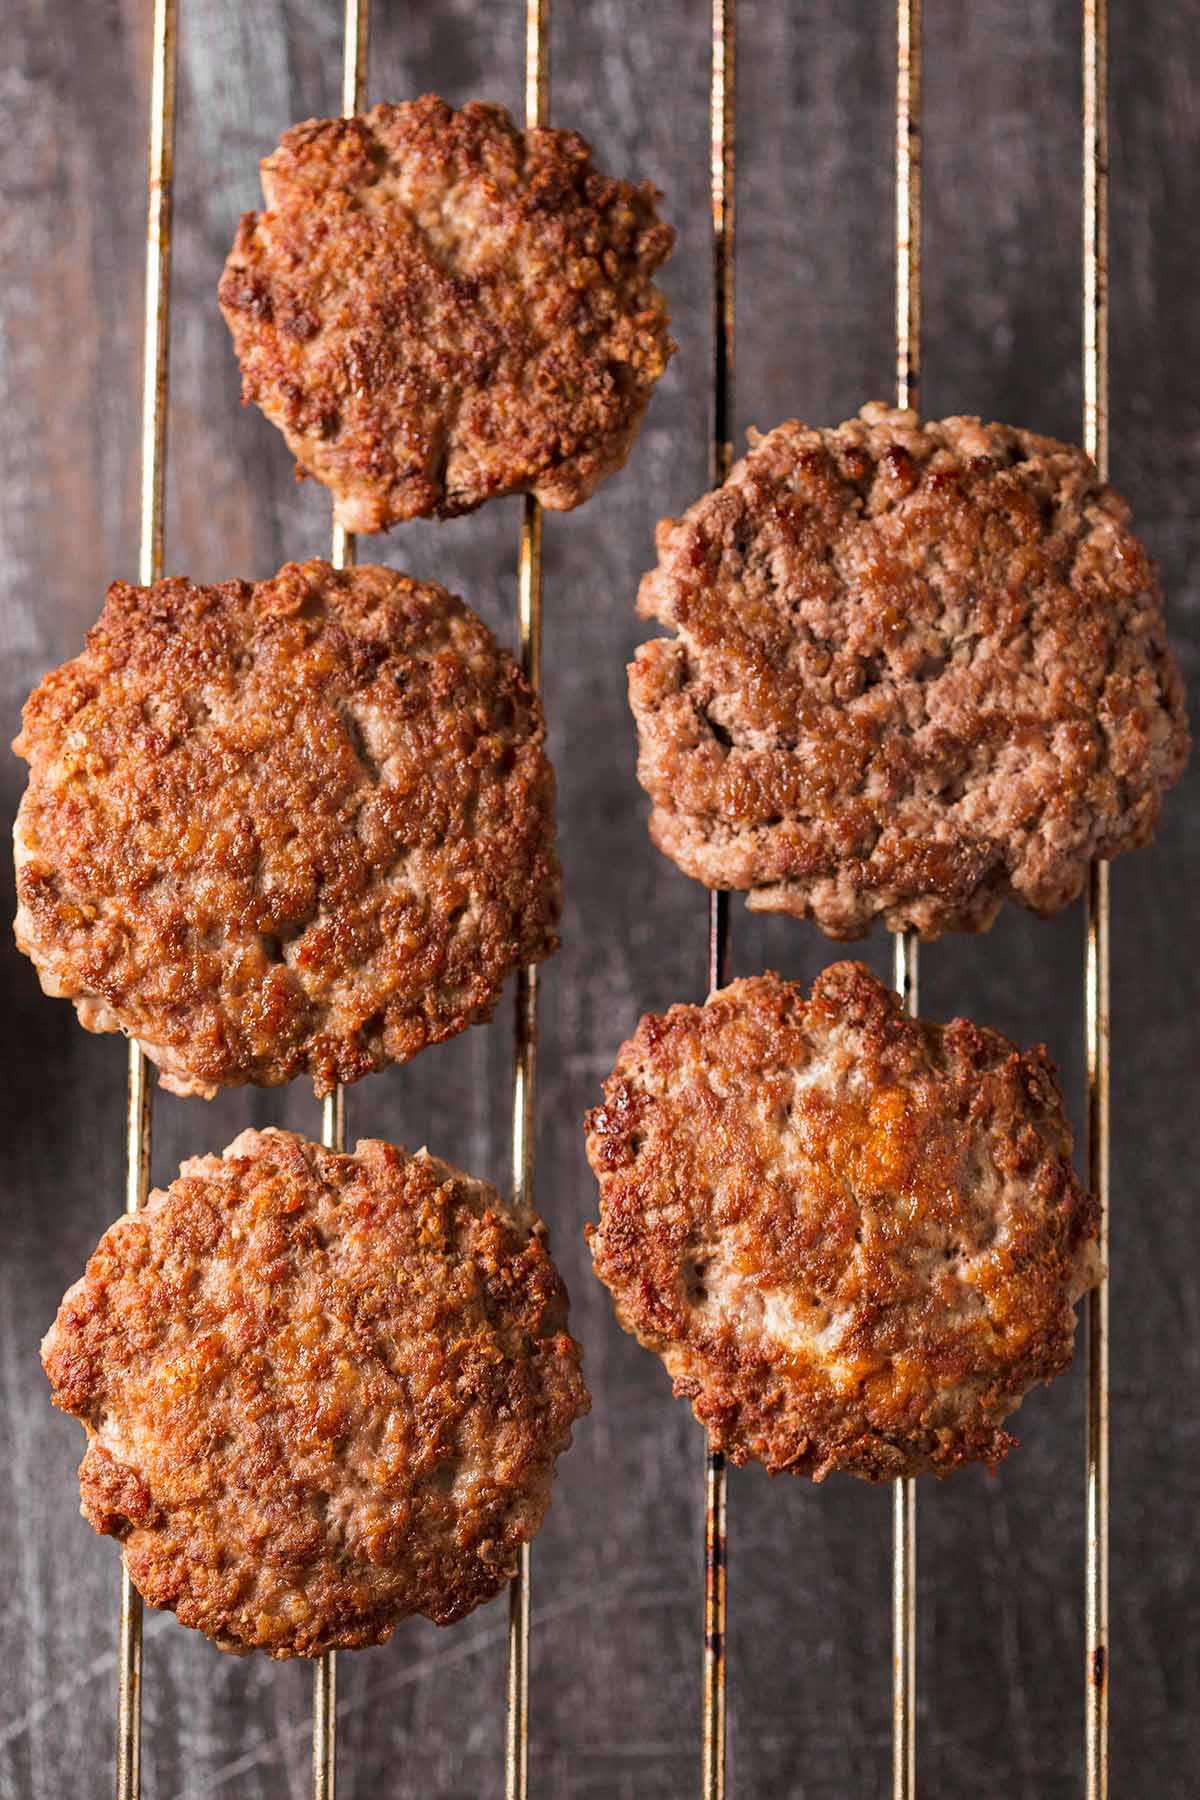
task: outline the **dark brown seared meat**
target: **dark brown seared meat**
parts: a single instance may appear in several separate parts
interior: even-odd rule
[[[752,444],[725,484],[658,529],[659,566],[642,581],[638,610],[676,632],[643,645],[630,669],[630,693],[640,738],[639,778],[652,798],[651,835],[667,856],[710,887],[746,890],[750,908],[811,917],[833,938],[861,937],[880,915],[891,930],[913,927],[924,937],[989,927],[1006,895],[1046,916],[1078,895],[1091,858],[1110,858],[1151,840],[1163,794],[1180,776],[1189,748],[1181,681],[1167,644],[1158,574],[1129,527],[1129,511],[1080,450],[1029,433],[962,417],[929,424],[877,404],[831,432],[789,422]]]
[[[462,514],[497,496],[529,491],[550,509],[572,509],[626,461],[654,385],[671,355],[666,303],[650,278],[671,251],[675,234],[656,214],[657,191],[601,175],[581,137],[558,129],[517,130],[502,107],[472,103],[455,112],[433,95],[408,104],[375,106],[365,117],[308,122],[290,129],[261,167],[266,211],[243,216],[218,292],[243,374],[243,390],[282,431],[301,468],[331,488],[338,520],[352,531],[375,532],[416,516]]]
[[[83,1421],[90,1441],[80,1471],[83,1514],[97,1531],[122,1539],[127,1570],[143,1597],[229,1649],[289,1657],[382,1643],[409,1613],[450,1624],[493,1596],[514,1572],[520,1547],[537,1533],[549,1503],[555,1458],[570,1445],[572,1422],[589,1409],[578,1348],[567,1333],[566,1293],[549,1256],[543,1225],[514,1221],[493,1189],[430,1156],[367,1140],[342,1156],[288,1133],[245,1131],[225,1152],[188,1161],[168,1190],[107,1230],[82,1279],[66,1295],[41,1351],[57,1404]]]
[[[1075,1301],[1097,1278],[1098,1207],[1072,1174],[1071,1139],[1054,1070],[1043,1048],[1021,1053],[1000,1035],[960,1019],[945,1027],[904,1018],[895,995],[861,964],[839,963],[823,971],[809,998],[773,974],[734,982],[701,1007],[680,1005],[640,1021],[587,1121],[589,1159],[600,1184],[600,1222],[588,1231],[596,1273],[612,1292],[620,1324],[657,1353],[718,1449],[734,1461],[821,1479],[837,1469],[874,1481],[1000,1460],[1015,1442],[1001,1426],[1030,1386],[1060,1374],[1072,1359]]]
[[[307,1072],[319,1093],[412,1055],[489,1015],[510,971],[555,949],[561,882],[553,845],[554,787],[538,700],[478,617],[447,591],[374,566],[341,572],[316,562],[287,566],[268,582],[199,587],[179,578],[144,589],[117,582],[82,655],[45,678],[28,702],[15,750],[30,761],[30,781],[17,818],[18,944],[35,962],[45,991],[71,997],[89,1030],[122,1030],[139,1039],[174,1092],[212,1095],[222,1084],[277,1084]]]

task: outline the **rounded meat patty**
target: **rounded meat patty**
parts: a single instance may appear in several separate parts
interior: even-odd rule
[[[520,1546],[534,1537],[548,1508],[555,1461],[589,1404],[577,1346],[566,1332],[567,1301],[540,1221],[516,1222],[493,1189],[432,1157],[367,1139],[342,1156],[287,1132],[246,1130],[225,1152],[185,1162],[176,1181],[106,1231],[81,1280],[67,1293],[41,1351],[57,1404],[82,1420],[90,1441],[80,1469],[83,1514],[96,1531],[122,1539],[126,1566],[143,1598],[230,1649],[288,1657],[381,1643],[413,1612],[448,1625],[492,1597],[515,1572]]]
[[[375,532],[416,516],[462,514],[497,496],[529,491],[550,509],[572,509],[625,462],[651,393],[672,352],[666,302],[650,278],[671,252],[675,233],[657,216],[655,187],[613,180],[596,171],[588,144],[573,132],[543,128],[521,132],[500,106],[472,103],[455,112],[434,95],[410,103],[376,106],[363,117],[306,122],[289,130],[260,168],[267,211],[243,215],[218,295],[243,374],[243,392],[279,427],[301,468],[332,489],[337,520],[354,532]]]
[[[630,695],[640,737],[639,778],[652,799],[651,836],[684,871],[712,887],[747,890],[750,908],[812,917],[831,938],[859,937],[881,916],[890,930],[913,927],[924,937],[989,927],[1006,895],[1046,916],[1079,894],[1089,864],[1149,842],[1164,793],[1182,773],[1189,747],[1181,680],[1167,645],[1158,573],[1128,527],[1129,511],[1081,451],[1028,432],[960,417],[929,424],[875,403],[835,430],[817,431],[793,421],[760,438],[722,486],[658,529],[659,566],[642,580],[638,609],[676,632],[643,645],[630,669]]]
[[[16,751],[30,761],[30,781],[16,820],[18,944],[35,962],[45,991],[72,998],[86,1027],[136,1036],[173,1092],[212,1095],[222,1084],[276,1084],[308,1072],[319,1094],[412,1055],[489,1015],[510,971],[555,949],[561,882],[553,845],[554,785],[537,697],[482,623],[455,595],[377,566],[341,571],[313,562],[287,566],[269,581],[203,587],[175,578],[146,589],[116,582],[82,655],[46,677],[27,703]]]
[[[587,1121],[589,1159],[600,1184],[600,1222],[587,1229],[596,1273],[612,1292],[620,1324],[658,1354],[718,1449],[732,1460],[819,1479],[838,1469],[874,1481],[1000,1460],[1015,1442],[1001,1426],[1030,1386],[1060,1374],[1071,1361],[1077,1298],[1097,1280],[1098,1205],[1075,1181],[1070,1135],[1054,1070],[1043,1048],[1020,1052],[1000,1035],[960,1019],[945,1027],[903,1017],[897,997],[862,964],[838,963],[819,976],[809,998],[773,974],[733,982],[701,1007],[680,1005],[640,1021]]]

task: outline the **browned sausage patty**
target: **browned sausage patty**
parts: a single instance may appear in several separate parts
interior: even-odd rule
[[[1158,573],[1129,528],[1129,511],[1081,451],[1030,433],[963,417],[925,424],[876,403],[836,430],[818,431],[792,421],[759,438],[722,487],[658,529],[659,565],[642,582],[638,610],[675,631],[640,648],[629,679],[640,739],[639,777],[653,800],[652,837],[683,870],[712,887],[747,890],[750,908],[812,917],[833,938],[860,937],[877,917],[932,938],[949,929],[985,930],[1007,895],[1041,915],[1056,912],[1079,893],[1091,858],[1109,858],[1150,841],[1164,792],[1180,776],[1189,749],[1181,680],[1167,645]]]
[[[117,582],[82,655],[45,678],[28,702],[16,750],[30,761],[30,781],[17,818],[18,943],[35,962],[45,991],[71,997],[89,1030],[123,1030],[139,1039],[172,1090],[211,1096],[220,1085],[312,1077],[318,1093],[399,1061],[489,1015],[510,970],[553,951],[561,883],[553,846],[553,785],[539,704],[513,662],[459,598],[377,566],[341,572],[313,562],[287,566],[268,582],[199,587],[179,578],[144,589]]]
[[[83,1514],[97,1531],[122,1539],[127,1570],[142,1596],[230,1650],[304,1656],[386,1642],[398,1621],[415,1611],[449,1624],[492,1597],[514,1573],[519,1547],[535,1535],[548,1508],[555,1461],[589,1404],[561,1284],[540,1221],[517,1223],[493,1189],[432,1157],[368,1140],[341,1156],[289,1133],[245,1131],[222,1155],[196,1158],[138,1215],[114,1223],[63,1303],[41,1351],[56,1403],[82,1420],[90,1440],[80,1471]]]
[[[243,374],[243,392],[281,429],[301,468],[332,489],[337,518],[352,531],[374,532],[415,516],[462,514],[499,495],[529,491],[550,509],[572,509],[626,461],[648,400],[672,350],[665,300],[650,278],[670,253],[675,234],[657,215],[654,186],[613,180],[596,171],[588,145],[571,131],[517,129],[500,106],[472,103],[455,112],[433,95],[412,103],[377,106],[361,118],[310,121],[289,130],[261,168],[266,211],[243,216],[218,292]]]
[[[1000,1427],[1030,1386],[1063,1372],[1072,1357],[1075,1300],[1096,1280],[1097,1205],[1073,1176],[1070,1135],[1054,1070],[1043,1048],[1022,1053],[998,1034],[959,1019],[946,1027],[904,1018],[895,995],[861,964],[838,963],[820,975],[809,998],[773,974],[738,981],[697,1005],[642,1019],[587,1121],[589,1158],[600,1184],[600,1222],[588,1230],[596,1273],[612,1292],[621,1325],[658,1353],[717,1447],[733,1460],[820,1479],[838,1469],[875,1481],[1001,1459],[1015,1441]]]

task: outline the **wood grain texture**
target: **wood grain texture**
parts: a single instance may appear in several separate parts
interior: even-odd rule
[[[532,1789],[565,1800],[678,1800],[696,1781],[701,1570],[700,1446],[656,1363],[620,1334],[587,1265],[579,1227],[595,1208],[578,1122],[638,1012],[702,992],[705,898],[650,847],[622,669],[640,635],[630,606],[657,516],[684,506],[705,483],[708,290],[705,8],[560,0],[554,30],[554,117],[588,134],[606,167],[658,180],[681,240],[667,277],[681,350],[654,403],[630,470],[546,530],[546,680],[568,890],[563,952],[544,972],[538,1190],[568,1282],[596,1407],[567,1459],[535,1560]],[[133,572],[148,6],[137,0],[14,0],[2,42],[0,374],[0,640],[7,728],[33,680],[76,650],[111,577]],[[1113,1792],[1138,1797],[1195,1791],[1200,1610],[1193,1541],[1200,1482],[1193,1397],[1200,1379],[1200,1310],[1191,1146],[1200,989],[1192,942],[1200,887],[1199,774],[1170,801],[1157,846],[1115,868]],[[124,1045],[84,1035],[7,943],[0,954],[5,1163],[2,1358],[5,1606],[0,1610],[0,1797],[41,1800],[110,1789],[117,1557],[76,1516],[77,1426],[52,1412],[35,1349],[59,1298],[120,1203]],[[995,1],[926,0],[926,403],[1078,436],[1078,38],[1071,4]],[[891,9],[742,1],[738,424],[838,420],[891,385]],[[167,566],[195,577],[261,576],[328,543],[325,494],[295,482],[275,431],[244,409],[213,289],[240,210],[257,202],[256,161],[292,119],[337,110],[340,5],[309,0],[184,0]],[[1079,1792],[1083,1430],[1079,1371],[1020,1414],[1021,1449],[997,1479],[970,1472],[922,1495],[920,1758],[927,1793],[1057,1800]],[[731,1481],[731,1782],[735,1795],[833,1800],[885,1792],[889,1765],[888,1495],[837,1479],[819,1491],[746,1471]],[[1113,6],[1113,469],[1165,571],[1174,636],[1194,688],[1200,647],[1200,318],[1194,302],[1200,243],[1200,13],[1195,0]],[[387,1649],[341,1659],[341,1794],[472,1799],[501,1792],[504,1605],[449,1631],[405,1626]],[[144,1789],[149,1800],[299,1800],[307,1793],[308,1671],[222,1657],[168,1617],[148,1618]],[[922,957],[923,1009],[938,1017],[962,1010],[1054,1051],[1078,1100],[1081,1077],[1081,921],[1077,908],[1050,925],[1012,915],[982,941],[947,940]],[[493,1180],[506,1179],[510,1038],[505,1007],[495,1023],[351,1090],[348,1130],[423,1143]],[[370,96],[486,96],[520,107],[521,6],[420,0],[376,10]],[[458,589],[511,640],[519,507],[506,501],[462,522],[398,530],[370,552]],[[156,1176],[254,1122],[317,1131],[316,1104],[300,1089],[212,1103],[157,1099]],[[734,907],[734,966],[810,977],[834,952],[810,927],[749,918]],[[22,771],[0,764],[3,806],[15,809]],[[867,955],[885,973],[889,949],[877,936]]]

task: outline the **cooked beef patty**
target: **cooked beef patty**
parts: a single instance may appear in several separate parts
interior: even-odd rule
[[[455,112],[433,95],[407,104],[377,106],[363,117],[308,122],[290,129],[261,167],[266,211],[243,216],[218,295],[243,374],[243,390],[281,430],[300,467],[332,489],[337,518],[352,531],[374,532],[415,516],[462,514],[499,495],[526,491],[554,510],[573,508],[625,463],[652,390],[671,354],[666,303],[651,277],[670,252],[675,234],[656,214],[656,190],[603,176],[582,137],[557,129],[518,130],[499,106],[472,103]]]
[[[589,1158],[600,1184],[600,1222],[588,1230],[596,1274],[611,1289],[620,1323],[658,1354],[717,1447],[733,1460],[820,1479],[838,1469],[875,1481],[1000,1459],[1015,1442],[1001,1426],[1030,1386],[1060,1374],[1071,1362],[1076,1300],[1097,1278],[1098,1207],[1072,1173],[1070,1135],[1054,1070],[1043,1048],[1022,1052],[998,1034],[960,1019],[945,1027],[903,1017],[897,997],[862,965],[843,962],[823,971],[809,996],[772,974],[734,982],[706,1002],[643,1018],[587,1120]]]
[[[46,992],[71,997],[89,1030],[123,1030],[140,1041],[174,1092],[212,1095],[221,1085],[311,1077],[319,1094],[414,1054],[489,1015],[510,971],[555,949],[561,883],[553,846],[553,785],[539,704],[511,659],[463,602],[439,587],[372,566],[340,572],[316,562],[287,566],[269,581],[202,587],[178,578],[144,589],[117,582],[81,656],[46,677],[28,702],[16,750],[30,761],[30,782],[17,817],[18,943],[33,959]]]
[[[638,610],[674,631],[641,647],[629,676],[640,741],[639,778],[653,800],[653,840],[686,872],[712,887],[746,890],[750,908],[812,917],[833,938],[861,937],[877,918],[932,938],[947,930],[985,930],[1007,896],[1040,914],[1056,913],[1079,893],[1092,858],[1110,858],[1150,841],[1164,792],[1180,777],[1189,748],[1181,680],[1167,645],[1158,573],[1129,527],[1129,510],[1081,451],[1028,432],[960,417],[920,425],[914,414],[872,405],[834,431],[817,431],[792,421],[759,438],[725,484],[658,529],[659,564],[642,582]]]
[[[223,1154],[196,1158],[139,1214],[114,1223],[63,1303],[41,1351],[56,1403],[84,1422],[89,1444],[80,1471],[83,1514],[97,1531],[120,1538],[131,1579],[144,1597],[228,1649],[288,1657],[381,1643],[412,1612],[449,1624],[492,1597],[514,1573],[520,1546],[536,1535],[549,1503],[555,1459],[570,1443],[572,1422],[589,1408],[577,1347],[567,1333],[567,1301],[540,1222],[513,1219],[495,1190],[430,1156],[367,1140],[339,1155],[289,1133],[245,1131]]]

